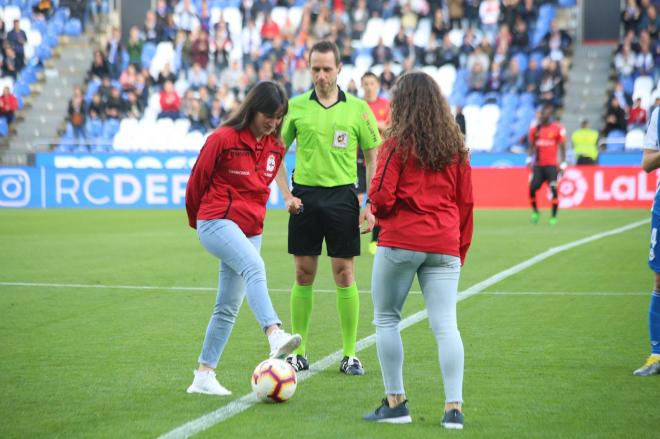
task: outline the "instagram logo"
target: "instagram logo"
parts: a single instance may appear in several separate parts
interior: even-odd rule
[[[18,169],[0,169],[0,207],[22,207],[27,206],[30,200],[30,196],[31,192],[29,175],[25,171]]]

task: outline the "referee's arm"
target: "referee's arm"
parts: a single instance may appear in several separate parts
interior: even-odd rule
[[[372,180],[375,174],[377,157],[378,148],[371,148],[373,149],[363,150],[363,154],[365,159],[366,177],[366,190],[368,194],[370,186]]]

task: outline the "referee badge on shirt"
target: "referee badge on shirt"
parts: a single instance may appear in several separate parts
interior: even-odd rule
[[[345,148],[348,146],[348,142],[349,136],[348,132],[340,130],[335,130],[334,132],[333,145],[334,147],[341,148]]]

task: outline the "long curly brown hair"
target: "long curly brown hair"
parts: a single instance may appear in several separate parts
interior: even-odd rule
[[[431,76],[422,72],[413,72],[405,74],[398,78],[394,86],[391,104],[391,125],[385,134],[386,138],[393,140],[394,146],[404,162],[411,150],[423,168],[438,171],[457,160],[460,164],[466,160],[468,153],[463,136],[446,100],[442,95],[439,86]]]

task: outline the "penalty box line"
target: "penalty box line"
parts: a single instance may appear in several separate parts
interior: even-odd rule
[[[603,232],[556,247],[552,248],[496,274],[482,281],[459,293],[457,301],[463,301],[481,292],[485,289],[534,265],[557,254],[594,241],[625,232],[651,222],[647,219]],[[258,399],[250,393],[216,410],[184,424],[162,435],[158,439],[172,439],[187,438],[210,428],[250,408],[258,403]],[[298,373],[299,382],[305,381],[343,359],[343,352],[339,350],[310,365],[309,371]],[[421,310],[407,317],[400,322],[400,329],[403,330],[427,318],[427,310]],[[356,352],[361,351],[375,344],[376,336],[372,334],[356,342]]]

